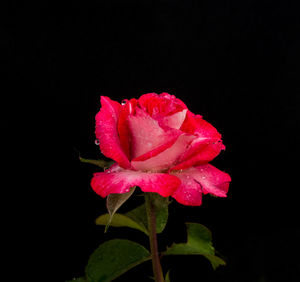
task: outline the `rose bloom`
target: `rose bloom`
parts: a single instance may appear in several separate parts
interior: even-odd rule
[[[103,172],[95,173],[90,184],[95,192],[103,197],[113,193],[126,193],[134,186],[138,186],[143,192],[155,192],[164,197],[172,196],[181,204],[193,206],[199,206],[202,202],[202,194],[208,193],[221,197],[225,197],[231,180],[230,176],[208,163],[216,157],[224,147],[222,143],[221,136],[216,129],[199,115],[193,114],[181,100],[167,93],[158,94],[151,93],[142,95],[139,99],[126,100],[121,104],[107,97],[101,96],[101,108],[96,117],[96,137],[99,141],[101,152],[107,157],[113,159],[116,163]]]

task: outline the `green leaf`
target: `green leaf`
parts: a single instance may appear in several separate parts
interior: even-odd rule
[[[167,223],[168,217],[168,206],[170,202],[168,197],[163,197],[156,193],[146,193],[151,196],[151,200],[154,205],[156,217],[156,233],[161,233],[164,229]],[[146,210],[145,212],[145,216],[147,219]]]
[[[110,226],[119,227],[128,227],[139,230],[143,232],[147,235],[148,235],[148,231],[144,225],[138,224],[140,223],[133,220],[129,217],[125,215],[116,213],[110,223]],[[108,214],[104,214],[96,219],[96,224],[98,225],[102,225],[106,226],[110,218],[110,215]]]
[[[148,227],[146,211],[145,204],[143,204],[125,214],[127,216],[137,223],[147,232],[145,232],[148,236]]]
[[[221,258],[215,255],[204,255],[210,262],[213,268],[214,269],[215,269],[221,265],[226,265],[226,262]]]
[[[164,252],[164,255],[202,255],[206,257],[211,263],[215,270],[219,265],[224,265],[226,264],[224,260],[220,258],[215,255],[215,250],[212,244],[212,236],[210,230],[204,226],[200,224],[192,223],[187,223],[187,243],[174,244]]]
[[[156,231],[157,233],[161,233],[164,229],[166,225],[168,218],[168,211],[169,199],[161,196],[159,194],[155,193],[147,193],[148,195],[150,194],[152,198],[155,210],[156,216]],[[147,218],[146,205],[144,204],[126,213],[125,215],[130,218],[137,223],[144,229],[146,230],[145,234],[148,234],[148,222]]]
[[[127,240],[119,239],[115,239],[106,242],[99,246],[97,250],[92,254],[89,260],[86,268],[86,272],[87,282],[107,282],[112,280],[118,277],[130,269],[142,263],[143,262],[151,259],[151,255],[144,247],[137,243]]]
[[[96,224],[99,225],[118,227],[128,227],[133,228],[139,230],[143,232],[147,235],[149,234],[148,229],[147,217],[145,204],[144,204],[130,211],[123,215],[124,214],[115,213],[110,222],[110,215],[106,214],[102,215],[96,219]],[[153,196],[154,198],[154,202],[156,213],[156,232],[161,233],[164,229],[166,225],[168,217],[168,205],[169,203],[168,198],[161,197],[161,196],[157,194]]]
[[[116,213],[113,217],[110,223],[110,226],[119,227],[128,227],[136,229],[141,231],[148,235],[147,222],[146,211],[145,206],[144,204],[130,211],[123,215],[123,214]],[[109,220],[110,216],[109,214],[105,214],[103,215],[102,215],[96,219],[96,224],[99,225],[106,225]]]
[[[111,222],[113,217],[116,212],[121,206],[124,202],[126,202],[133,193],[135,189],[135,187],[132,187],[130,191],[128,193],[118,194],[110,194],[107,196],[106,205],[107,209],[109,213],[109,218],[106,224],[105,231],[106,232]]]
[[[75,278],[71,280],[65,281],[68,282],[86,282],[86,279],[82,277],[80,278]]]

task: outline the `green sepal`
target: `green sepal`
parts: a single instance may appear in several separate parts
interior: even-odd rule
[[[146,261],[151,259],[151,255],[148,250],[141,245],[137,243],[128,240],[120,239],[114,239],[101,244],[91,256],[85,269],[87,282],[108,282],[118,277],[130,269]]]
[[[87,163],[95,165],[104,169],[106,169],[110,167],[113,163],[114,162],[109,161],[109,162],[99,159],[97,160],[93,159],[89,159],[83,158],[80,156],[79,155],[79,160],[84,163]]]
[[[106,205],[108,212],[109,217],[107,223],[106,221],[105,233],[108,229],[108,228],[110,225],[114,215],[119,208],[126,202],[133,193],[136,187],[132,187],[129,192],[121,194],[109,194],[107,197],[106,201]]]
[[[170,282],[170,269],[166,274],[165,278],[165,282]]]
[[[194,223],[187,223],[187,242],[185,243],[174,244],[166,250],[163,254],[166,255],[203,255],[209,260],[211,264],[214,269],[221,265],[225,265],[226,263],[222,258],[215,256],[215,250],[212,244],[212,236],[210,230],[204,226],[200,224]]]
[[[130,211],[123,215],[124,214],[115,213],[110,222],[109,225],[115,227],[126,227],[133,228],[139,230],[143,232],[147,235],[149,234],[148,229],[148,224],[147,219],[146,208],[145,204],[144,204]],[[168,217],[168,206],[169,202],[168,198],[165,198],[157,194],[152,193],[153,201],[156,211],[156,232],[161,233],[164,229],[166,225]],[[96,219],[96,225],[102,225],[107,226],[110,217],[109,214],[104,214]]]

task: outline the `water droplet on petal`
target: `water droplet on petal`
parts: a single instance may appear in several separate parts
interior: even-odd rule
[[[99,139],[96,139],[95,142],[96,145],[99,145],[100,143]]]
[[[125,98],[123,101],[122,99],[121,105],[125,105],[127,102],[127,100]]]

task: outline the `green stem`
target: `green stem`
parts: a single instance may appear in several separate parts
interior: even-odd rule
[[[156,220],[155,207],[153,201],[152,194],[150,193],[145,193],[145,199],[147,214],[148,223],[149,235],[150,247],[152,259],[152,266],[155,279],[156,282],[164,282],[164,279],[159,257],[157,240],[156,231]]]

